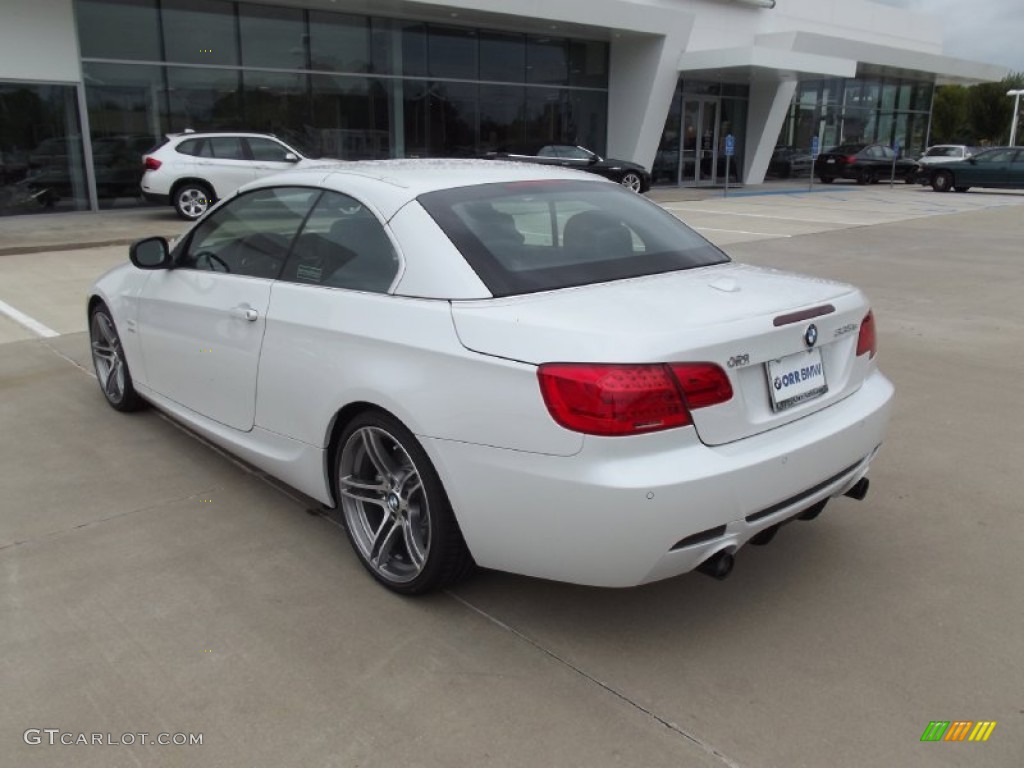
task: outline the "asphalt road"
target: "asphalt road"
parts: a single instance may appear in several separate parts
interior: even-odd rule
[[[736,259],[855,282],[875,300],[882,368],[896,383],[898,400],[888,442],[873,467],[866,501],[836,500],[817,521],[786,526],[770,546],[744,549],[726,582],[691,575],[633,590],[594,590],[487,572],[449,592],[422,599],[401,599],[376,586],[362,571],[339,528],[299,498],[200,442],[155,411],[125,417],[108,408],[91,376],[81,310],[56,296],[80,292],[72,275],[116,258],[113,250],[46,256],[70,270],[50,295],[35,262],[0,259],[0,298],[48,324],[59,336],[14,335],[0,346],[0,763],[15,766],[588,766],[795,768],[1015,768],[1024,764],[1024,505],[1020,472],[1024,464],[1024,322],[1023,195],[937,195],[916,190],[837,190],[833,194],[678,203],[674,211],[720,240]],[[997,721],[987,743],[920,743],[923,730],[933,720]],[[203,734],[200,745],[59,745],[60,736],[142,734]],[[25,743],[25,729],[59,729],[55,745]]]

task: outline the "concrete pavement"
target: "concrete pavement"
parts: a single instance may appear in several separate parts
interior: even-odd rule
[[[1007,768],[1024,764],[1024,672],[1021,657],[1024,518],[1019,479],[1024,453],[1020,424],[1024,331],[1021,196],[947,195],[850,187],[849,199],[756,197],[676,212],[728,239],[762,231],[757,240],[731,241],[735,259],[855,282],[872,297],[878,320],[881,366],[899,388],[894,421],[865,501],[836,500],[817,521],[787,526],[769,547],[743,549],[731,579],[720,583],[696,574],[624,592],[589,589],[486,572],[447,593],[416,601],[392,597],[364,574],[340,530],[306,503],[208,447],[154,411],[124,417],[106,406],[89,372],[87,337],[38,300],[34,310],[59,327],[59,337],[0,344],[0,584],[0,750],[19,766],[279,766],[693,766],[759,768]],[[202,746],[57,746],[24,744],[26,728],[57,728],[64,732],[202,732]],[[920,743],[930,720],[997,720],[986,744]],[[46,282],[27,282],[31,264],[0,257],[0,292],[13,282],[45,295]],[[47,272],[78,269],[70,252],[47,263]],[[928,211],[935,205],[971,206],[967,213]],[[82,251],[91,268],[110,256]]]

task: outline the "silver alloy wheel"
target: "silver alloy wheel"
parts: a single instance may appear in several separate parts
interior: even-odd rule
[[[190,185],[187,185],[179,190],[177,196],[177,206],[179,211],[185,216],[191,219],[196,219],[203,215],[210,207],[210,202],[208,193],[202,188]]]
[[[353,540],[366,563],[384,580],[398,584],[410,582],[422,572],[430,550],[430,508],[419,472],[409,454],[399,441],[383,428],[366,426],[354,431],[343,446],[339,464],[338,486],[345,521]]]
[[[621,185],[633,191],[638,193],[641,191],[642,181],[639,175],[633,172],[628,172],[622,178]]]
[[[110,319],[104,311],[93,312],[90,329],[92,354],[96,374],[105,395],[111,403],[118,404],[123,400],[125,393],[125,365],[124,354],[117,334]]]

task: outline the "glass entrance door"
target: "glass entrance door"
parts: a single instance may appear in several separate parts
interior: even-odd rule
[[[682,115],[682,150],[680,154],[679,181],[680,185],[711,186],[719,182],[718,161],[719,157],[720,99],[711,97],[686,97],[683,104]]]

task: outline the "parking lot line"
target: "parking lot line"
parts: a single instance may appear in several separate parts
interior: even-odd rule
[[[46,338],[52,338],[61,335],[44,324],[25,314],[0,299],[0,313],[2,313],[20,325],[41,337]]]
[[[718,232],[756,236],[771,238],[790,238],[794,236],[789,234],[771,233],[755,232],[739,230],[712,228],[708,227],[694,226],[691,225],[691,229],[702,231]]]

